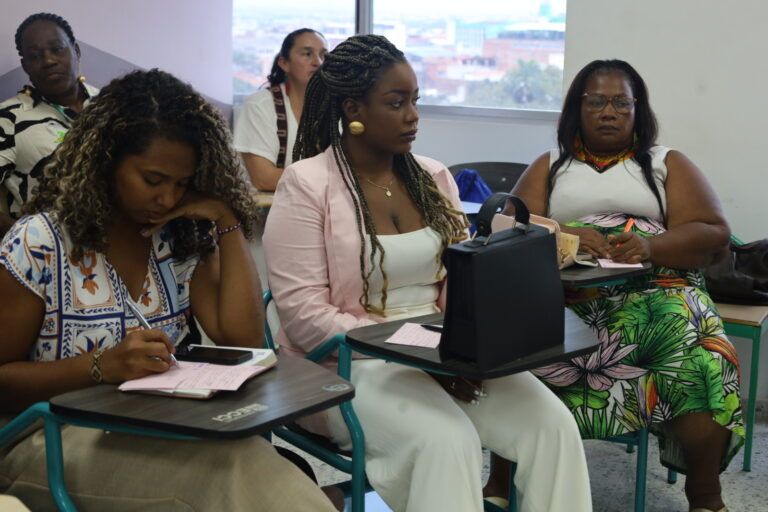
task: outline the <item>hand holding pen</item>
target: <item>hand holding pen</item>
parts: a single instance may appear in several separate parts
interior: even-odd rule
[[[137,304],[126,294],[125,299],[125,305],[132,313],[144,330],[153,330],[147,319],[141,312]],[[170,355],[170,365],[178,365],[178,362],[173,354],[174,348],[168,339],[168,351]],[[167,336],[165,338],[167,341]]]
[[[651,259],[651,246],[650,239],[631,231],[632,228],[635,224],[635,219],[629,218],[622,233],[618,235],[612,235],[608,237],[608,241],[611,246],[609,255],[613,261],[620,263],[639,263]]]

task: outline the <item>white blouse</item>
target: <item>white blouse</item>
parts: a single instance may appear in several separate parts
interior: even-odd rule
[[[548,216],[562,223],[579,219],[588,215],[607,213],[623,213],[650,218],[663,222],[656,198],[645,179],[640,166],[634,159],[628,159],[613,166],[602,172],[597,171],[590,165],[575,159],[566,162],[558,169],[550,199]],[[665,184],[667,175],[665,160],[670,148],[655,145],[651,150],[653,175],[666,212]],[[550,154],[550,166],[559,156],[559,150],[552,150]]]
[[[439,311],[436,304],[440,291],[440,284],[445,273],[441,263],[437,259],[441,249],[441,236],[431,228],[427,227],[415,231],[393,235],[378,235],[379,240],[385,251],[383,265],[388,280],[386,309],[384,316],[389,320],[433,313]],[[381,307],[383,276],[380,268],[376,267],[369,280],[369,303]],[[370,255],[370,238],[366,237],[367,250]]]

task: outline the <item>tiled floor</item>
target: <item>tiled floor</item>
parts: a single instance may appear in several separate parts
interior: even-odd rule
[[[621,512],[633,510],[635,471],[635,454],[627,454],[623,445],[597,441],[585,441],[589,466],[595,512]],[[732,512],[768,512],[768,424],[763,422],[756,425],[755,440],[753,447],[752,472],[741,472],[742,454],[737,455],[729,467],[721,476],[725,502]],[[684,476],[680,476],[677,484],[671,485],[666,482],[666,469],[659,464],[657,444],[654,439],[650,444],[647,481],[646,512],[687,512],[688,508],[683,491]],[[321,486],[345,480],[346,476],[304,454],[306,458],[312,463]],[[389,512],[390,510],[375,493],[369,493],[366,498],[366,512]],[[281,440],[275,440],[276,444],[281,444]]]

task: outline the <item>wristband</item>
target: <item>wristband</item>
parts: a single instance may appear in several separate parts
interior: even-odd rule
[[[101,368],[101,357],[106,349],[102,348],[93,352],[92,360],[90,368],[90,372],[91,376],[96,383],[103,383],[103,376]]]
[[[219,230],[221,229],[216,228],[216,232],[219,237],[220,237],[226,234],[237,230],[241,228],[241,224],[242,223],[238,222],[237,223],[229,227]]]

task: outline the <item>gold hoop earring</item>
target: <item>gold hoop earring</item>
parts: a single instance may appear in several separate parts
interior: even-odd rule
[[[356,121],[351,121],[348,126],[350,133],[355,136],[359,136],[365,132],[365,126],[362,122]]]

